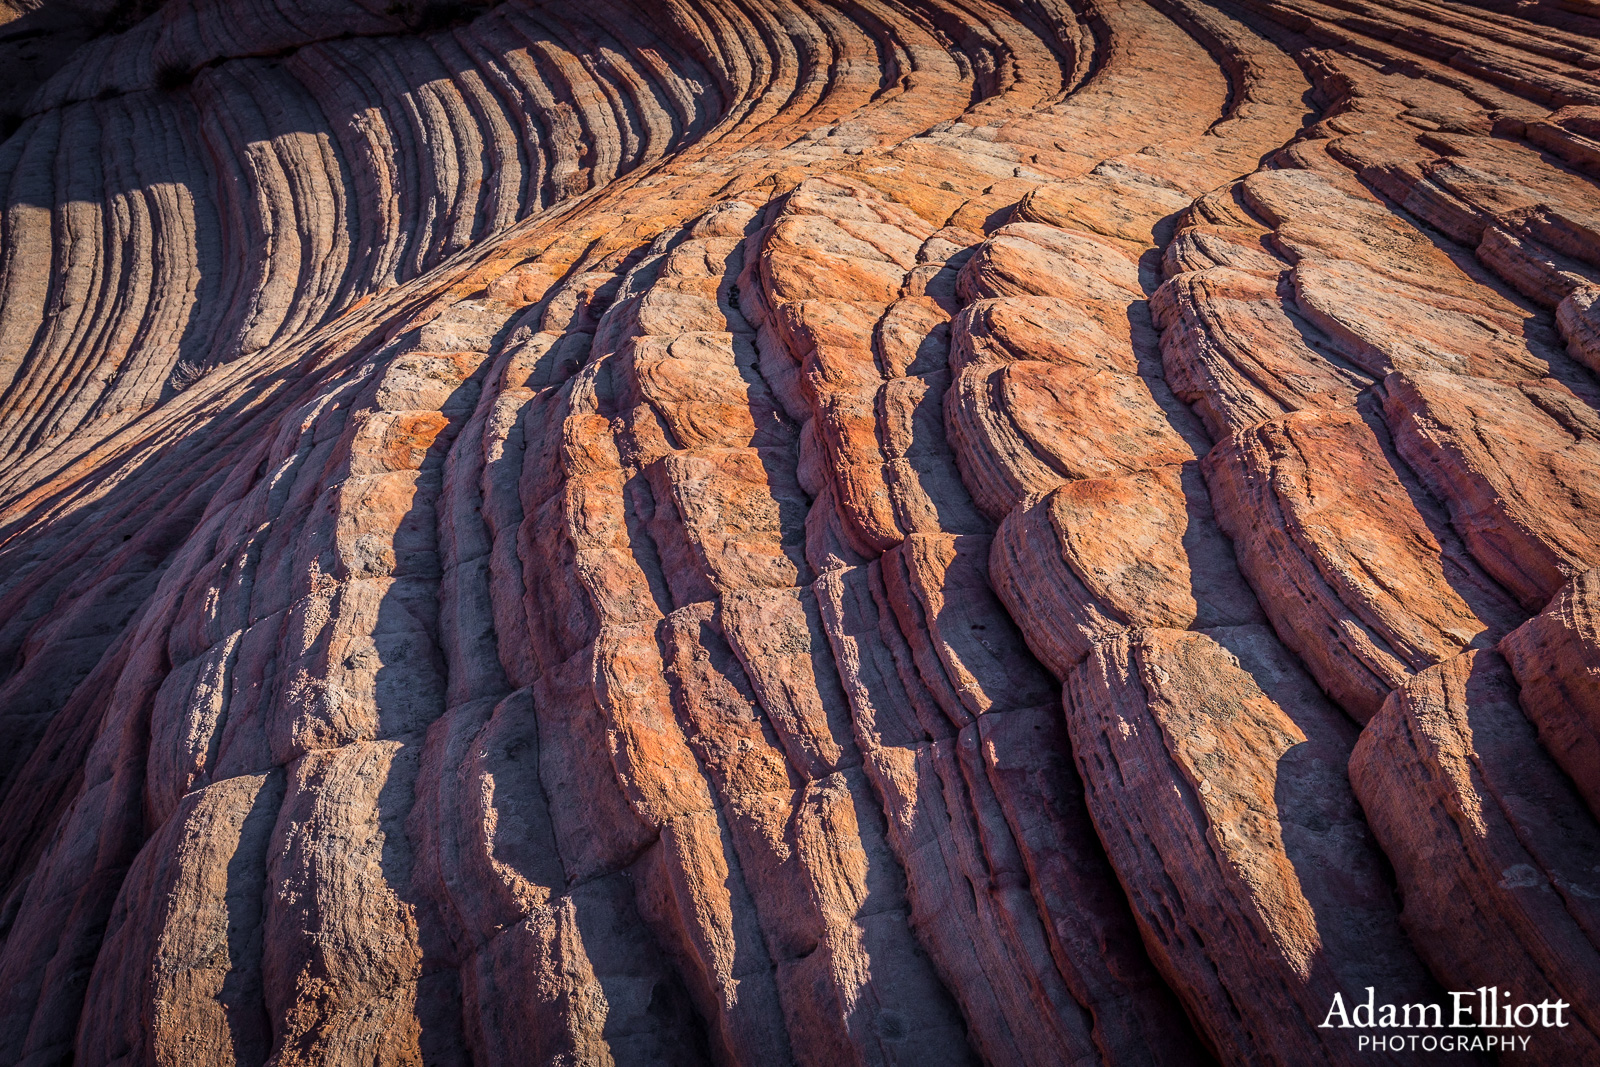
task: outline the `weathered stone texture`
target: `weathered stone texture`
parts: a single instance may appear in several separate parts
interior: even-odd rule
[[[1292,0],[663,0],[1,1],[0,310],[0,1063],[32,1066],[449,1064],[1283,1065],[1368,1063],[1352,1032],[1319,1028],[1334,996],[1415,1004],[1491,983],[1518,1002],[1564,998],[1572,1025],[1536,1032],[1521,1062],[1562,1065],[1600,1060],[1600,380],[1600,8],[1590,1],[1476,4]]]

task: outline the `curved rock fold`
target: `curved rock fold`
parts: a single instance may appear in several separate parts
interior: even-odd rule
[[[1319,1027],[1333,998],[1444,1004],[1446,991],[1494,985],[1517,1003],[1565,1000],[1572,1025],[1537,1029],[1519,1063],[1570,1064],[1600,1058],[1595,870],[1600,870],[1600,191],[1600,9],[1591,4],[1214,0],[594,0],[147,2],[87,7],[0,2],[0,51],[19,79],[0,98],[0,1061],[25,1065],[656,1064],[1349,1064],[1371,1059],[1350,1033]]]

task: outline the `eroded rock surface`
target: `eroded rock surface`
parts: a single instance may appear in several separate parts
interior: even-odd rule
[[[1537,1030],[1518,1062],[1562,1065],[1600,1060],[1600,637],[1600,8],[1591,3],[1100,0],[312,2],[0,2],[0,191],[0,1063],[47,1065],[687,1064],[1357,1064],[1376,1055],[1322,1022],[1333,1000],[1447,1004],[1446,991],[1495,985],[1516,1003],[1565,1000],[1570,1026]]]

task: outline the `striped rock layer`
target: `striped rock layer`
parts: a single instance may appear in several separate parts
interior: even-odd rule
[[[0,58],[16,72],[0,121],[0,1063],[46,1065],[744,1064],[1308,1065],[1384,1060],[1322,1022],[1332,1000],[1447,1003],[1444,991],[1496,986],[1511,1003],[1567,1002],[1566,1028],[1536,1032],[1520,1063],[1600,1062],[1600,5],[1590,0],[503,0],[183,0],[73,5],[0,3]]]

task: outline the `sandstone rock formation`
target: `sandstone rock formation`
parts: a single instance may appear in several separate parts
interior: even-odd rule
[[[1421,1055],[1358,1046],[1355,1031],[1319,1027],[1334,997],[1447,1005],[1446,991],[1493,986],[1515,1003],[1564,1000],[1570,1026],[1534,1029],[1517,1063],[1600,1061],[1600,188],[1600,6],[1589,0],[657,0],[117,0],[0,0],[0,279],[0,1063],[29,1065],[774,1064],[1344,1064]]]

